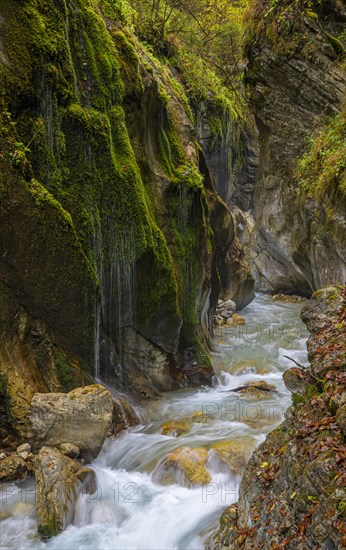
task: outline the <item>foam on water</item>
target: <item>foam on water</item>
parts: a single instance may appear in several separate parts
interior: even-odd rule
[[[36,535],[37,522],[33,508],[14,508],[21,502],[23,495],[19,488],[14,486],[11,495],[2,494],[4,509],[8,516],[1,523],[1,548],[10,549],[27,548],[31,550],[79,550],[141,549],[145,550],[184,549],[196,550],[203,548],[205,537],[216,527],[223,509],[236,501],[240,478],[221,467],[210,448],[216,441],[242,441],[252,449],[263,441],[265,435],[281,421],[284,412],[290,403],[290,397],[282,381],[282,372],[294,364],[285,355],[303,364],[307,364],[306,343],[307,332],[299,318],[300,305],[275,303],[269,297],[260,296],[241,313],[247,321],[245,326],[218,330],[215,336],[215,352],[211,358],[218,378],[218,385],[214,387],[168,393],[159,400],[148,403],[145,411],[146,424],[129,430],[114,440],[107,440],[100,455],[92,465],[97,475],[97,489],[94,494],[81,496],[77,503],[74,524],[63,533],[46,543],[41,542]],[[212,479],[208,485],[191,489],[176,484],[161,486],[152,481],[151,474],[160,459],[181,446],[203,447],[209,450],[207,466]],[[269,393],[260,401],[247,400],[232,390],[249,382],[263,380],[276,386],[277,393]],[[161,424],[172,420],[189,422],[189,431],[176,438],[159,432]],[[25,495],[26,502],[33,504],[32,486],[30,495]],[[202,421],[196,421],[196,413],[204,414]]]

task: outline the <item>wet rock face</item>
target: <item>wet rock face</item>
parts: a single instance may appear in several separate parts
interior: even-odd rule
[[[219,195],[211,216],[211,224],[216,236],[216,257],[221,297],[225,300],[231,299],[236,303],[237,309],[242,309],[254,299],[254,282],[246,259],[242,239],[242,232],[239,217],[243,219],[248,215],[251,220],[251,213],[245,214],[244,211],[252,210],[254,189],[258,160],[257,131],[249,113],[250,124],[245,125],[231,118],[230,113],[215,109],[212,105],[203,104],[198,107],[196,115],[196,132],[198,141],[203,153],[200,165],[206,181],[211,190]],[[215,287],[218,282],[214,281]]]
[[[295,368],[285,372],[285,383],[292,392],[293,406],[286,412],[286,420],[275,430],[267,436],[266,440],[254,453],[250,459],[241,482],[238,504],[226,510],[221,518],[219,530],[210,542],[210,548],[235,550],[274,547],[291,549],[298,548],[342,548],[345,544],[345,518],[346,480],[345,443],[345,353],[346,329],[345,324],[346,288],[334,287],[315,293],[310,301],[304,308],[302,316],[311,333],[308,344],[311,367],[303,370]]]
[[[96,474],[92,469],[83,467],[76,461],[61,454],[56,448],[48,447],[43,447],[35,458],[36,494],[36,508],[38,519],[38,531],[42,538],[46,539],[56,535],[63,531],[73,520],[76,504],[78,497],[81,493],[94,493],[96,489]]]
[[[111,394],[103,386],[95,385],[78,388],[67,394],[58,393],[42,394],[35,394],[31,403],[31,408],[28,416],[27,437],[35,451],[44,446],[58,446],[64,443],[70,443],[77,446],[82,457],[89,461],[97,456],[105,439],[112,420],[113,404]]]
[[[344,9],[339,2],[322,2],[322,6],[316,2],[314,9],[319,12],[319,19],[315,20],[301,14],[300,19],[300,38],[305,36],[303,46],[288,53],[282,52],[278,46],[270,42],[266,35],[266,27],[248,47],[249,64],[246,77],[259,133],[260,152],[259,161],[259,173],[254,195],[256,230],[253,242],[253,264],[259,288],[275,292],[280,291],[310,295],[312,291],[332,283],[345,280],[346,272],[345,230],[345,210],[338,200],[332,221],[328,223],[324,215],[317,214],[313,200],[299,202],[294,175],[296,164],[306,150],[309,137],[323,122],[325,117],[339,113],[343,104],[346,86],[346,77],[336,53],[330,42],[329,35],[336,23],[335,32],[344,21]],[[288,35],[285,46],[290,47]],[[320,13],[323,8],[328,8],[326,13]]]
[[[247,113],[247,122],[244,126],[240,122],[232,120],[228,112],[220,112],[212,105],[200,104],[196,117],[196,130],[199,143],[203,150],[208,168],[218,193],[228,207],[238,206],[242,211],[249,211],[253,210],[254,191],[258,167],[258,138],[256,125],[250,113]]]
[[[126,397],[122,395],[118,395],[113,401],[113,405],[112,420],[109,435],[117,435],[122,431],[128,428],[133,427],[140,424],[140,420],[135,410],[126,398]]]

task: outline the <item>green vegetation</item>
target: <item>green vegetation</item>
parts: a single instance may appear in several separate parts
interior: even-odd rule
[[[323,0],[254,0],[248,3],[248,9],[245,17],[246,25],[246,41],[251,44],[261,36],[265,36],[275,49],[278,52],[284,55],[291,55],[300,50],[304,51],[306,55],[310,55],[309,40],[310,40],[306,22],[319,26],[320,14],[323,19]],[[324,31],[322,27],[318,27],[320,31],[333,48],[337,56],[341,56],[345,54],[344,43],[345,39],[344,35],[337,37],[331,35]]]
[[[87,372],[84,372],[79,364],[69,358],[63,350],[54,346],[53,351],[54,360],[59,382],[65,392],[69,392],[76,388],[89,383],[92,384],[93,380]]]
[[[298,167],[297,174],[300,192],[305,196],[315,198],[320,204],[326,201],[332,205],[340,201],[344,201],[346,196],[346,109],[344,111],[329,120],[327,126],[318,132],[311,140],[308,152],[303,157],[300,161]]]
[[[226,0],[211,2],[207,0],[161,0],[132,0],[134,10],[130,19],[135,30],[141,40],[148,45],[157,56],[168,58],[172,66],[176,68],[186,86],[190,99],[196,104],[200,101],[207,101],[233,113],[241,113],[244,106],[240,89],[242,78],[242,55],[243,17],[247,3],[245,0],[230,2]]]
[[[102,240],[102,260],[107,270],[116,260],[125,266],[135,266],[136,321],[145,333],[164,318],[171,327],[167,333],[173,337],[183,318],[183,342],[199,346],[197,335],[196,288],[201,260],[198,256],[199,245],[209,232],[203,178],[197,167],[197,148],[187,156],[183,143],[182,112],[184,108],[188,120],[193,121],[189,101],[213,100],[220,108],[235,116],[236,95],[228,92],[222,75],[213,70],[208,60],[203,61],[195,74],[182,54],[186,46],[181,35],[179,49],[172,49],[171,64],[180,72],[185,67],[186,81],[179,72],[173,73],[160,46],[140,43],[131,25],[140,12],[122,1],[99,0],[97,6],[89,0],[75,0],[73,9],[64,2],[58,5],[51,0],[29,0],[23,4],[6,0],[4,8],[6,19],[3,32],[7,62],[3,68],[4,128],[7,140],[4,156],[22,178],[24,189],[32,198],[40,230],[45,234],[53,212],[54,227],[59,229],[51,238],[54,251],[67,245],[67,234],[75,239],[75,250],[93,269],[96,296],[100,285],[95,276],[99,271],[100,254],[95,248],[95,239]],[[153,177],[132,129],[130,135],[127,117],[133,115],[133,108],[143,97],[143,69],[151,74],[156,87],[160,121],[154,145],[167,190],[162,200],[169,204],[167,220],[161,229],[157,200],[153,192]],[[72,388],[73,381],[67,360],[59,356],[57,363],[62,386]],[[205,78],[199,91],[196,87],[201,74]],[[168,32],[164,38],[166,46],[173,36]],[[10,188],[10,179],[6,177],[6,193]],[[188,82],[189,100],[183,86]],[[13,122],[11,112],[17,114]],[[22,103],[31,108],[21,108]],[[185,15],[193,21],[185,9]]]

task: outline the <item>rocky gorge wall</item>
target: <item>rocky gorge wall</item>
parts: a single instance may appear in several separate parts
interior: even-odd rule
[[[299,293],[308,296],[315,290],[329,284],[344,281],[346,276],[345,230],[346,202],[345,192],[334,193],[335,180],[344,178],[344,162],[335,158],[335,165],[339,162],[340,172],[335,169],[332,175],[324,174],[324,188],[318,197],[309,190],[302,192],[302,176],[297,174],[298,162],[309,148],[311,136],[326,125],[331,117],[339,116],[341,126],[340,153],[343,147],[345,114],[344,110],[346,82],[344,61],[346,48],[338,38],[342,35],[346,19],[344,3],[339,1],[325,2],[266,2],[259,0],[252,3],[248,23],[246,54],[248,61],[245,77],[251,107],[259,134],[259,155],[258,170],[253,199],[255,228],[248,237],[249,247],[248,256],[251,260],[253,274],[260,289],[271,292]],[[316,151],[315,166],[335,151],[335,137],[324,148],[320,145]]]

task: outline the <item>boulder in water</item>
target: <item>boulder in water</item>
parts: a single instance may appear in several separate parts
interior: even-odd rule
[[[235,313],[228,319],[226,324],[229,326],[234,326],[245,325],[246,322],[244,318],[238,314],[236,313]]]
[[[264,380],[260,380],[258,381],[249,381],[245,383],[246,388],[247,387],[254,387],[262,391],[269,392],[276,392],[277,390],[275,385],[271,384],[270,384]]]
[[[244,471],[249,458],[256,445],[256,441],[252,438],[248,440],[240,441],[230,440],[232,441],[224,441],[213,444],[209,452],[209,462],[212,467],[216,467],[218,468],[224,466],[234,474],[242,474]]]
[[[206,423],[208,419],[208,415],[206,412],[202,411],[197,411],[193,413],[191,417],[192,421],[198,423]]]
[[[270,364],[266,361],[253,359],[253,360],[242,361],[237,363],[230,368],[229,372],[233,375],[256,374],[262,375],[278,371],[278,368],[274,365]]]
[[[96,486],[96,474],[92,469],[81,467],[78,461],[69,458],[63,455],[55,448],[47,447],[43,447],[35,457],[34,461],[36,482],[36,507],[38,519],[38,529],[40,534],[43,539],[47,539],[58,534],[64,530],[73,520],[76,501],[81,493],[94,493]]]
[[[277,294],[272,296],[273,301],[277,302],[292,303],[305,303],[307,302],[307,298],[301,297],[303,296],[293,295]]]
[[[172,421],[164,423],[161,427],[161,433],[164,435],[168,435],[176,437],[183,434],[188,432],[190,428],[190,426],[188,422],[184,421]]]
[[[89,462],[97,456],[103,444],[112,420],[113,403],[110,392],[101,385],[93,385],[85,387],[78,388],[66,394],[62,393],[35,394],[32,400],[29,416],[29,426],[28,437],[35,452],[43,446],[58,446],[64,443],[70,443],[79,447],[81,456]]]
[[[276,386],[268,383],[263,380],[258,381],[248,381],[242,386],[233,389],[228,391],[235,392],[243,398],[249,400],[260,400],[267,399],[267,394],[273,392],[277,393]]]
[[[181,447],[170,453],[167,456],[160,460],[152,474],[152,478],[154,482],[164,485],[178,483],[178,484],[189,488],[208,483],[212,480],[206,466],[208,455],[207,451],[202,448],[192,449],[188,447]]]
[[[264,392],[256,387],[247,387],[243,389],[242,389],[239,393],[243,399],[250,401],[259,401],[268,399],[268,393]]]

